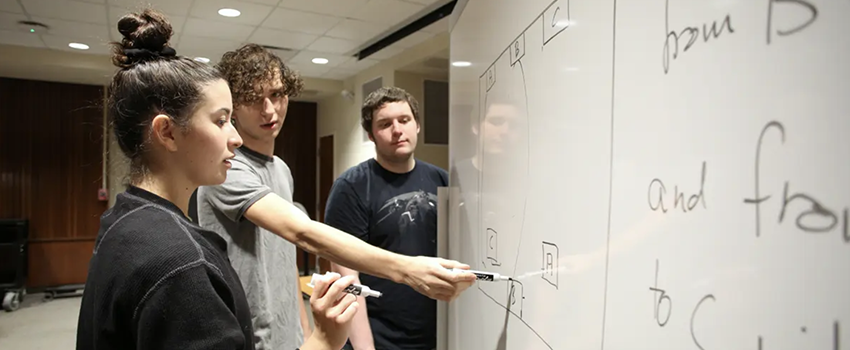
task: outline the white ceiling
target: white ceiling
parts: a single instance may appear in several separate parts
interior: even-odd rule
[[[147,1],[135,0],[0,0],[0,44],[80,52],[67,46],[72,42],[86,43],[91,49],[82,52],[97,55],[109,55],[108,42],[120,40],[121,36],[116,29],[119,17],[148,3],[168,16],[175,30],[172,45],[180,55],[207,57],[215,64],[223,53],[248,42],[287,48],[292,51],[276,51],[287,63],[306,77],[333,79],[343,79],[448,30],[447,19],[443,19],[362,60],[352,57],[356,52],[390,33],[449,1],[445,0],[151,0]],[[16,24],[22,20],[38,21],[49,26],[49,32],[32,34]],[[231,18],[221,16],[217,13],[220,8],[235,8],[242,12],[239,17]],[[330,60],[324,66],[310,62],[315,56]]]

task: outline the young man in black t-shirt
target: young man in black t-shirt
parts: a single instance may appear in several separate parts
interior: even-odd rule
[[[376,148],[376,157],[365,161],[347,170],[335,181],[327,202],[325,219],[326,223],[378,247],[401,254],[413,256],[436,256],[437,187],[449,185],[447,171],[413,157],[420,129],[418,102],[408,93],[400,88],[384,87],[367,96],[361,111],[361,124]],[[381,298],[360,298],[359,303],[367,306],[359,310],[353,321],[347,349],[361,350],[384,349],[417,349],[428,350],[436,348],[436,302],[418,293],[408,286],[358,272],[333,263],[332,268],[343,275],[352,275],[359,277],[357,281],[383,293]]]

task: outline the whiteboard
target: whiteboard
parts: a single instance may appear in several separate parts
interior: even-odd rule
[[[480,282],[447,307],[449,349],[813,349],[850,349],[850,161],[850,20],[850,0],[472,0],[458,2],[451,19],[451,62],[469,62],[450,68],[450,143],[449,258],[469,263],[473,268],[514,276],[517,282]]]

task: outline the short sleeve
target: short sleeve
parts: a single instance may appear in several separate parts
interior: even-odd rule
[[[224,183],[216,186],[203,186],[198,191],[198,201],[205,201],[210,205],[225,215],[226,217],[235,222],[240,221],[248,208],[267,194],[272,192],[270,188],[263,183],[258,173],[247,164],[237,159],[231,161],[232,167],[227,173],[227,177]]]
[[[175,272],[157,285],[139,304],[134,312],[137,349],[244,349],[246,344],[245,335],[235,315],[224,301],[231,294],[223,280],[211,278],[209,269],[201,263]]]
[[[325,217],[325,223],[340,230],[350,234],[362,240],[368,240],[369,216],[365,206],[348,181],[341,179],[337,179],[332,187],[326,204]]]

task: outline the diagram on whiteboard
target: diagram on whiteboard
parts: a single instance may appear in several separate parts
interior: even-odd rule
[[[546,54],[544,47],[568,29],[570,21],[569,0],[557,0],[550,3],[499,55],[479,77],[479,119],[478,148],[481,155],[480,188],[481,197],[480,206],[479,260],[480,268],[510,276],[528,272],[527,268],[519,267],[534,262],[536,269],[535,276],[502,284],[477,284],[480,291],[521,321],[551,350],[549,343],[534,329],[534,325],[523,319],[530,287],[557,290],[559,282],[558,270],[558,241],[545,241],[527,234],[527,214],[530,198],[532,159],[530,125],[536,120],[529,107],[535,102],[528,97],[535,91],[529,91],[531,75],[528,66],[540,63],[541,56]]]

